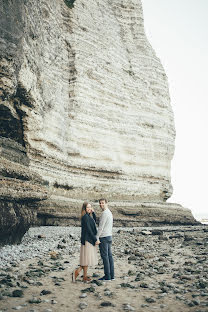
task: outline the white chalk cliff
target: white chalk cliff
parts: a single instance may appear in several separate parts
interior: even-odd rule
[[[29,169],[37,174],[48,183],[48,199],[40,202],[37,214],[44,224],[72,224],[77,220],[83,200],[94,202],[101,197],[108,198],[117,224],[184,223],[195,223],[191,211],[178,205],[165,203],[172,193],[170,170],[171,162],[174,152],[175,129],[173,113],[170,103],[167,77],[163,67],[146,37],[144,27],[141,0],[72,0],[29,0],[20,6],[22,31],[18,39],[19,54],[15,61],[5,57],[4,64],[10,71],[8,77],[2,82],[8,95],[5,104],[17,121],[21,117],[23,142],[29,162]]]

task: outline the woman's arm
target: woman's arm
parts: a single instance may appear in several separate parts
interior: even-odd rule
[[[94,211],[92,212],[92,216],[95,222],[96,222],[96,215]]]
[[[97,239],[94,233],[93,232],[92,227],[90,223],[90,219],[89,221],[88,218],[84,218],[83,221],[83,225],[86,229],[86,231],[87,231],[89,235],[92,239],[94,243],[95,245],[95,243],[97,240]],[[89,218],[91,218],[90,215]],[[92,220],[91,221],[92,223]]]

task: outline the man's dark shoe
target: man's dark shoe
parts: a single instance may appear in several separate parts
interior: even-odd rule
[[[111,279],[106,279],[105,276],[103,277],[98,279],[98,280],[103,281],[111,281]]]

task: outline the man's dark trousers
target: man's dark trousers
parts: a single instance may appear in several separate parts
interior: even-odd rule
[[[112,236],[108,236],[106,237],[100,237],[100,245],[99,243],[100,253],[103,261],[104,269],[105,279],[109,280],[114,279],[114,260],[113,260],[111,248],[112,244]]]

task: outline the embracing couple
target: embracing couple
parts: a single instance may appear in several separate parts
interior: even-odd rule
[[[100,209],[102,209],[102,213],[100,219],[98,230],[97,231],[96,224],[96,215],[90,203],[84,202],[82,207],[81,214],[81,237],[80,260],[80,267],[73,271],[72,276],[72,280],[74,283],[82,269],[83,271],[83,282],[89,282],[92,280],[87,275],[88,266],[93,266],[98,264],[97,247],[99,244],[100,254],[103,261],[104,269],[104,276],[99,280],[109,281],[114,280],[114,263],[111,250],[112,242],[112,237],[113,217],[111,212],[108,207],[107,200],[103,198],[99,200]]]

